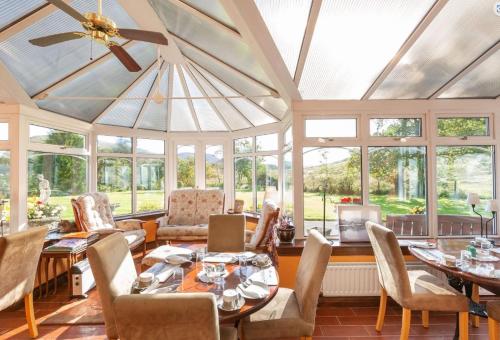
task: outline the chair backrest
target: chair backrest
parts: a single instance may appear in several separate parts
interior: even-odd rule
[[[147,339],[163,339],[172,340],[176,339],[191,340],[219,340],[218,312],[214,293],[184,293],[182,294],[148,294],[124,295],[119,297],[115,300],[114,307],[117,318],[117,326],[120,339],[124,340]]]
[[[76,199],[71,199],[76,224],[78,229],[81,231],[95,231],[103,229],[112,229],[116,227],[114,221],[108,196],[104,193],[87,193],[80,196]]]
[[[369,240],[366,231],[365,222],[370,221],[376,223],[381,223],[381,208],[377,205],[337,205],[337,209],[339,228],[340,242],[368,242]]]
[[[277,223],[278,218],[280,209],[274,201],[268,200],[264,200],[261,212],[258,223],[255,229],[255,233],[253,234],[251,239],[247,247],[252,248],[256,248],[261,247],[266,245],[268,240],[270,236],[271,228],[273,226]]]
[[[133,282],[137,278],[137,274],[132,256],[127,242],[121,233],[114,233],[92,245],[87,250],[87,254],[92,271],[95,278],[97,288],[102,305],[106,328],[106,332],[109,338],[117,338],[115,318],[113,308],[113,303],[116,298],[121,295],[130,294]]]
[[[314,323],[316,314],[316,309],[322,283],[331,254],[332,247],[329,241],[324,238],[317,230],[311,230],[308,237],[298,265],[296,277],[295,292],[300,309],[302,318],[307,322]]]
[[[47,227],[37,227],[20,232],[11,234],[0,238],[0,310],[3,310],[21,299],[26,295],[33,291],[35,278],[38,264],[40,256],[48,229]]]
[[[399,304],[405,306],[404,301],[412,296],[409,280],[404,258],[400,247],[394,232],[385,227],[375,223],[367,222],[366,227],[374,253],[381,283],[389,295]]]
[[[246,220],[244,215],[235,214],[235,215],[209,215],[208,232],[208,239],[207,250],[210,252],[242,252],[245,248],[245,230]]]

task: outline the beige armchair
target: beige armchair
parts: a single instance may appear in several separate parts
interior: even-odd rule
[[[127,241],[122,233],[114,233],[92,245],[87,250],[87,254],[92,272],[95,278],[97,288],[101,302],[105,321],[106,333],[109,339],[118,339],[118,334],[116,327],[116,321],[113,304],[117,297],[123,295],[130,294],[132,286],[137,276],[137,274],[133,259]]]
[[[425,327],[428,322],[428,311],[459,312],[459,327],[461,340],[468,339],[468,301],[466,297],[455,290],[445,282],[425,271],[421,270],[407,271],[405,261],[400,247],[394,232],[387,228],[372,222],[366,222],[366,227],[373,249],[382,285],[379,313],[375,330],[380,331],[383,325],[387,300],[387,296],[393,298],[403,309],[402,325],[400,339],[405,340],[409,337],[411,310],[423,311],[423,321]]]
[[[208,252],[241,252],[245,250],[245,230],[246,220],[244,215],[238,215],[209,215],[208,234],[208,241],[207,248]]]
[[[246,230],[245,235],[246,243],[245,248],[249,250],[262,249],[266,248],[268,242],[272,237],[271,233],[274,232],[272,228],[278,221],[280,210],[276,203],[271,200],[264,200],[261,212],[258,223],[254,231]]]
[[[119,337],[123,340],[147,339],[184,340],[237,340],[237,330],[233,327],[219,327],[218,313],[215,296],[211,293],[184,293],[179,294],[125,295],[118,297],[114,304]]]
[[[80,231],[94,231],[98,233],[103,237],[116,232],[122,232],[129,245],[130,250],[140,249],[142,246],[143,255],[145,255],[146,249],[146,233],[143,227],[143,221],[136,219],[129,219],[118,221],[114,221],[109,200],[105,193],[87,193],[75,199],[71,199],[76,225]]]
[[[329,242],[317,230],[311,230],[300,260],[296,276],[295,290],[280,287],[276,296],[262,309],[242,320],[239,325],[240,340],[298,337],[311,339],[314,331],[317,304],[320,292],[321,285],[329,260],[332,248]]]
[[[38,336],[38,332],[34,315],[33,300],[33,293],[35,277],[40,256],[48,229],[47,227],[38,227],[21,232],[12,234],[5,237],[0,237],[0,278],[0,310],[7,308],[24,297],[25,311],[30,336],[34,338]]]

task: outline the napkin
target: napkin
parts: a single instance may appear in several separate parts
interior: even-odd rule
[[[265,269],[264,269],[252,274],[248,279],[251,282],[257,282],[262,283],[268,285],[274,286],[278,285],[278,280],[275,268],[274,267],[270,267]]]
[[[149,273],[153,273],[156,279],[158,279],[160,283],[162,283],[166,281],[174,272],[174,269],[179,266],[177,266],[164,263],[157,263],[147,270],[145,271]]]
[[[240,284],[238,287],[244,297],[256,299],[260,299],[265,297],[269,295],[269,290],[267,286],[266,287],[261,285],[252,284],[246,287],[244,285]]]
[[[211,256],[206,256],[203,260],[203,262],[222,263],[230,263],[235,262],[235,258],[234,256],[226,255],[215,255]]]
[[[409,245],[415,247],[425,249],[435,249],[436,247],[436,245],[437,244],[424,241],[408,241]]]

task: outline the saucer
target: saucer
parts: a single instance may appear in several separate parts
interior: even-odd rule
[[[170,255],[165,258],[165,262],[166,262],[173,265],[181,265],[187,263],[191,263],[192,261],[186,256],[188,255],[178,255],[172,254],[174,255]]]
[[[272,265],[272,263],[271,259],[267,259],[269,260],[267,262],[262,264],[263,263],[259,263],[255,260],[251,261],[252,265],[253,265],[260,268],[264,268],[268,267]]]
[[[245,299],[241,296],[240,297],[235,307],[235,308],[232,309],[224,307],[223,302],[223,297],[221,296],[217,298],[217,304],[218,308],[224,311],[230,312],[237,311],[241,309],[245,303]]]
[[[489,256],[480,257],[482,258],[476,257],[471,257],[471,259],[476,261],[483,262],[495,262],[500,260],[499,258],[491,255],[487,255]]]
[[[203,270],[197,273],[197,277],[201,282],[208,283],[213,283],[208,277],[206,274],[207,273]],[[221,277],[226,278],[229,274],[229,273],[226,269],[221,276]]]

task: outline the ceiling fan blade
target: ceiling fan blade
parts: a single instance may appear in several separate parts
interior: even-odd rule
[[[141,70],[141,67],[137,63],[123,47],[119,45],[111,44],[107,46],[111,51],[130,72],[137,72]]]
[[[162,33],[158,32],[149,31],[132,29],[125,29],[119,28],[117,30],[119,35],[125,39],[134,40],[144,41],[164,45],[168,45],[168,41],[166,37]]]
[[[79,39],[85,36],[87,34],[80,32],[68,32],[64,33],[61,33],[42,37],[29,40],[30,43],[34,45],[44,47],[72,40]]]
[[[81,22],[88,22],[87,18],[73,8],[67,4],[62,0],[47,0],[47,1],[60,9],[77,20]]]

